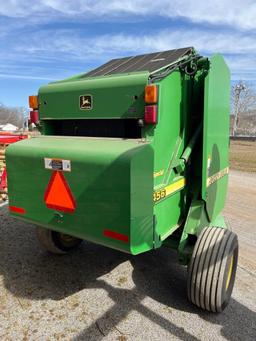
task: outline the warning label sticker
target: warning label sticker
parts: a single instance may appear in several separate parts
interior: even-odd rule
[[[207,178],[207,187],[208,187],[214,183],[219,180],[223,177],[229,173],[229,167],[226,167],[210,177]]]
[[[45,168],[47,169],[59,171],[67,171],[71,172],[71,162],[70,160],[66,160],[51,158],[44,158],[44,160]]]

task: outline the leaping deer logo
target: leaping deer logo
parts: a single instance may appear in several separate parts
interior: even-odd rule
[[[90,95],[84,95],[80,96],[80,109],[84,109],[88,110],[92,108],[92,96]]]

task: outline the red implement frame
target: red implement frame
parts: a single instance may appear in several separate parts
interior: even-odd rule
[[[28,139],[28,135],[24,135],[24,134],[17,135],[10,133],[0,133],[0,145],[2,145],[6,146],[12,143],[14,143],[24,139]],[[6,169],[5,167],[3,171],[0,175],[0,190],[4,190],[7,186],[7,178]]]

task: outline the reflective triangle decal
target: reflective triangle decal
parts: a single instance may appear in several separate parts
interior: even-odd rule
[[[44,195],[44,199],[45,203],[48,208],[69,213],[73,213],[76,207],[76,203],[74,197],[68,184],[62,172],[54,171],[51,177],[48,185]]]

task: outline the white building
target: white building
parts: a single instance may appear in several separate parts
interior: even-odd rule
[[[11,132],[17,131],[18,129],[19,128],[14,125],[9,123],[8,123],[4,125],[0,125],[0,131]]]

